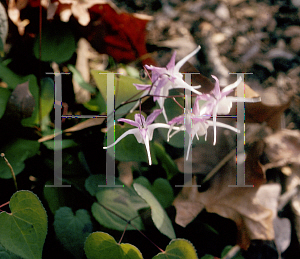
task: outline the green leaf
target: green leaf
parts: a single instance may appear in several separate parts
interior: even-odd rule
[[[54,228],[56,235],[65,248],[74,255],[74,257],[79,259],[84,257],[84,243],[86,239],[92,232],[92,223],[89,215],[87,211],[83,209],[77,210],[75,216],[73,213],[71,208],[67,207],[63,207],[56,211],[54,221]]]
[[[183,239],[174,239],[176,240],[172,240],[166,248],[165,252],[160,253],[153,257],[153,259],[198,259],[198,257],[195,249],[192,244],[192,243],[187,240]]]
[[[62,148],[60,149],[63,149],[77,146],[78,144],[72,139],[62,139],[61,144]],[[58,150],[61,148],[57,148],[53,145],[55,144],[55,140],[49,140],[42,143],[49,149],[52,150]]]
[[[173,178],[176,174],[180,173],[177,166],[174,161],[168,154],[165,150],[165,148],[159,143],[155,141],[153,147],[154,145],[155,154],[157,159],[161,165],[164,169],[167,175],[167,179],[169,180]]]
[[[171,239],[175,239],[176,238],[174,229],[173,228],[172,223],[167,214],[153,194],[146,188],[140,184],[134,183],[133,186],[137,193],[148,203],[151,208],[151,213],[152,219],[155,225],[159,230],[162,233],[167,236]]]
[[[115,91],[115,109],[122,103],[127,101],[131,98],[136,99],[141,96],[142,92],[137,90],[133,83],[138,84],[145,84],[141,80],[132,77],[119,75],[114,75],[115,81],[114,80]],[[97,86],[101,93],[104,98],[105,102],[107,102],[107,76],[106,74],[110,72],[96,70],[92,70],[91,73],[95,80]],[[115,119],[120,118],[126,114],[132,109],[136,102],[132,102],[125,105],[115,110]]]
[[[0,258],[3,259],[20,259],[22,258],[8,251],[0,244]]]
[[[75,66],[70,64],[69,63],[68,68],[72,73],[73,74],[73,78],[79,85],[79,86],[87,90],[91,93],[96,93],[96,88],[95,88],[90,84],[85,81],[80,73],[75,67]]]
[[[59,64],[68,61],[72,56],[76,50],[76,43],[75,38],[68,23],[63,22],[59,21],[55,21],[46,24],[42,29],[41,60],[47,62],[51,62],[53,61]],[[33,51],[36,58],[39,59],[40,44],[39,40],[39,36],[36,36],[34,44]]]
[[[228,245],[230,246],[226,246],[223,250],[221,254],[221,258],[225,257],[228,253],[233,247],[234,246]],[[241,253],[241,251],[239,251],[236,255],[231,258],[234,259],[244,259],[244,258]]]
[[[101,174],[97,174],[99,175],[91,175],[87,178],[85,182],[85,186],[86,190],[90,193],[91,196],[96,196],[97,192],[98,192],[103,189],[97,185],[106,185],[106,176]],[[115,185],[122,185],[125,190],[130,193],[127,186],[126,186],[117,178],[115,178]],[[106,187],[104,188],[108,188],[110,187]],[[135,193],[132,191],[131,191],[131,192]]]
[[[141,176],[135,180],[134,179],[134,183],[137,183],[142,185],[152,192],[152,193],[160,203],[164,209],[172,205],[174,198],[174,196],[173,189],[168,180],[161,178],[157,178],[152,185],[146,177]]]
[[[40,145],[41,144],[36,141],[18,138],[10,142],[0,150],[3,152],[11,165],[14,171],[15,175],[16,175],[23,171],[23,170],[25,166],[24,161],[29,158],[33,156],[38,152]],[[2,178],[7,179],[12,178],[11,172],[9,168],[3,159],[0,159],[0,178]]]
[[[19,191],[14,193],[10,200],[9,207],[10,205],[11,214],[3,211],[0,215],[0,242],[4,247],[6,249],[26,259],[38,259],[42,258],[42,252],[47,232],[47,217],[45,209],[36,195],[29,191]]]
[[[93,232],[87,239],[85,243],[84,248],[86,255],[88,259],[142,259],[143,257],[140,251],[134,246],[130,244],[118,244],[113,237],[106,233],[102,232]]]
[[[96,111],[100,113],[106,112],[107,107],[103,97],[102,96],[100,92],[98,92],[97,91],[96,96],[92,96],[90,100],[88,102],[84,103],[83,102],[84,107],[92,111]]]
[[[6,110],[6,106],[11,94],[11,91],[5,88],[0,87],[0,120],[4,114],[5,110]]]
[[[141,218],[139,217],[138,210],[148,207],[148,204],[142,199],[138,196],[134,190],[126,186],[122,187],[107,187],[101,188],[97,186],[105,184],[105,180],[100,180],[98,184],[97,180],[94,176],[90,176],[87,180],[85,185],[88,191],[92,194],[94,194],[97,187],[100,191],[96,192],[96,197],[99,203],[94,203],[92,206],[92,213],[96,220],[102,225],[108,228],[117,230],[122,231],[126,228],[127,222],[106,209],[99,204],[101,204],[112,211],[121,216],[128,221],[132,219],[133,225],[140,229],[144,229],[144,227]],[[135,228],[128,224],[127,230],[134,230]],[[94,184],[91,183],[94,181]],[[100,176],[98,180],[101,178]],[[116,180],[116,184],[118,183]]]

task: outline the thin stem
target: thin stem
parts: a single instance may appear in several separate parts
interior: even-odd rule
[[[5,203],[1,205],[0,204],[0,208],[5,206],[9,204],[9,201]]]
[[[9,201],[5,203],[1,205],[0,204],[0,208],[5,206],[9,204]],[[4,211],[0,209],[0,212],[6,212]]]
[[[6,158],[4,153],[1,153],[1,156],[4,160],[7,165],[10,169],[12,175],[13,181],[14,179],[14,184],[17,191],[18,191],[18,188],[15,174],[11,165],[7,159]]]
[[[172,98],[177,105],[183,110],[184,110],[184,108],[175,98],[174,96],[173,98]]]
[[[119,244],[121,244],[121,242],[124,236],[129,223],[127,222],[126,226],[125,227],[121,237],[118,243]]]
[[[146,73],[153,84],[152,78],[151,78],[149,73],[147,69],[146,70],[145,66],[143,66],[145,71],[146,71]]]
[[[133,227],[142,235],[150,242],[160,251],[163,253],[165,253],[165,251],[158,246],[150,239],[141,231],[131,223],[128,223]]]

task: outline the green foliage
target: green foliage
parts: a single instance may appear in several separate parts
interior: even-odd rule
[[[125,219],[128,220],[135,219],[131,222],[139,229],[144,229],[144,227],[141,219],[139,216],[138,211],[142,208],[148,207],[147,203],[136,194],[134,190],[126,186],[122,187],[110,187],[101,188],[97,185],[105,185],[106,183],[105,177],[102,175],[96,176],[94,175],[89,177],[86,181],[85,186],[88,191],[93,195],[95,195],[99,203],[94,203],[91,209],[93,215],[100,224],[108,228],[117,230],[122,231],[126,228],[127,222],[106,209],[102,206],[100,204],[111,210]],[[130,225],[129,225],[127,229],[130,230],[136,229]],[[117,180],[115,185],[119,184],[123,184]]]
[[[36,141],[18,138],[17,138],[8,143],[7,145],[2,148],[1,147],[1,152],[3,152],[10,163],[14,171],[15,175],[16,175],[23,171],[23,170],[25,166],[24,161],[29,158],[35,155],[39,150],[40,145],[41,144]],[[0,178],[8,179],[13,177],[10,170],[3,159],[0,159]]]
[[[192,243],[187,240],[183,239],[174,239],[176,240],[172,240],[166,248],[165,252],[160,253],[154,257],[152,258],[155,259],[198,259],[195,248],[193,247]]]
[[[165,150],[165,148],[159,143],[155,141],[154,141],[153,145],[156,158],[164,169],[167,175],[167,179],[169,180],[173,178],[173,176],[174,176],[179,173],[179,172],[178,168],[174,161],[168,154]]]
[[[10,207],[11,213],[3,212],[0,215],[0,242],[4,248],[26,259],[37,259],[42,258],[42,251],[47,232],[47,217],[45,209],[36,195],[29,191],[18,191],[10,198]]]
[[[39,101],[41,100],[42,114],[42,118],[49,115],[53,107],[54,99],[54,83],[52,79],[48,77],[41,79],[41,99],[39,97],[39,89],[36,77],[31,74],[23,77],[16,74],[12,71],[6,66],[0,62],[0,79],[7,83],[8,87],[7,89],[0,88],[1,92],[0,93],[0,118],[2,117],[4,112],[6,108],[6,105],[10,95],[9,90],[13,90],[19,85],[28,81],[29,81],[29,90],[34,98],[35,102],[35,106],[31,117],[22,120],[22,125],[24,126],[31,127],[37,125],[39,121]]]
[[[75,258],[78,259],[83,258],[84,254],[84,242],[88,235],[92,233],[92,223],[89,215],[87,211],[83,209],[77,210],[75,216],[73,213],[71,208],[67,207],[63,207],[56,211],[55,216],[54,223],[54,227],[56,235],[65,248],[74,255]]]
[[[140,184],[136,183],[133,184],[133,185],[138,194],[148,203],[151,209],[151,216],[154,223],[160,232],[172,239],[176,238],[175,232],[173,228],[172,223],[167,214],[153,194],[146,188]]]
[[[0,86],[0,118],[2,118],[2,116],[3,116],[6,109],[6,106],[11,94],[11,91],[5,88],[1,88]]]
[[[138,84],[143,84],[142,80],[128,76],[118,75],[114,75],[115,81],[114,80],[115,91],[115,108],[119,107],[122,103],[128,101],[133,97],[133,99],[137,99],[141,95],[141,91],[137,91],[133,83]],[[91,73],[95,80],[97,86],[105,100],[107,102],[106,98],[107,94],[107,72],[96,70],[92,70]],[[129,112],[134,106],[137,102],[131,102],[117,109],[115,113],[115,119],[119,119]]]
[[[146,177],[140,176],[142,177],[137,178],[134,182],[142,185],[148,189],[156,198],[159,201],[163,208],[167,208],[167,207],[171,206],[174,199],[174,195],[172,187],[169,182],[168,180],[161,178],[157,178],[152,185]]]
[[[41,60],[47,62],[51,62],[53,61],[59,64],[68,61],[72,56],[76,50],[76,43],[75,38],[70,28],[68,23],[66,23],[59,21],[55,21],[47,24],[42,28],[41,54]],[[34,44],[33,51],[36,58],[39,59],[40,53],[40,47],[39,36],[36,36]]]
[[[84,248],[86,255],[88,259],[142,259],[143,257],[140,251],[134,246],[130,244],[118,244],[113,237],[106,233],[102,232],[93,232],[87,239],[85,243]]]
[[[221,258],[222,258],[227,255],[227,254],[232,248],[232,246],[226,246],[223,250],[221,254]],[[241,253],[241,251],[239,251],[236,255],[231,258],[234,259],[244,259],[244,258]]]
[[[81,87],[87,90],[91,93],[95,94],[96,93],[96,89],[91,85],[85,81],[80,73],[75,67],[75,66],[69,64],[68,67],[68,69],[72,72],[73,76],[73,78],[79,85]]]
[[[3,259],[20,259],[22,258],[14,254],[7,250],[0,244],[0,258]]]

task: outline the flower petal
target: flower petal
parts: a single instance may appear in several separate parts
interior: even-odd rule
[[[224,88],[223,89],[222,91],[223,93],[231,90],[235,88],[241,83],[242,79],[242,77],[238,77],[240,78],[234,83],[229,85]]]
[[[153,111],[147,118],[145,123],[147,126],[151,124],[157,117],[162,111],[162,109],[157,109]]]
[[[130,120],[130,119],[121,118],[117,120],[119,121],[117,122],[124,122],[136,127],[139,127],[141,125],[135,121]]]
[[[136,87],[137,90],[149,90],[151,87],[151,85],[136,84],[132,84]]]
[[[175,50],[169,62],[166,67],[170,72],[171,73],[173,73],[175,65],[176,52]]]
[[[196,49],[182,59],[175,65],[174,72],[179,72],[180,69],[183,65],[187,61],[198,52],[201,48],[199,45]]]
[[[144,145],[145,144],[148,156],[149,165],[153,164],[152,163],[150,150],[149,139],[148,135],[146,135],[146,137],[144,141]]]
[[[107,149],[115,145],[121,140],[128,135],[137,133],[138,131],[139,133],[139,129],[135,128],[137,129],[131,129],[123,133],[115,142],[110,145],[106,147],[103,147],[103,149]]]

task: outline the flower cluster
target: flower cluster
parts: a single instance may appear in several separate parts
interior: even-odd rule
[[[179,71],[183,64],[200,50],[200,46],[181,60],[175,65],[176,52],[174,52],[170,61],[166,67],[162,67],[146,66],[147,69],[152,71],[151,85],[146,85],[134,84],[137,89],[144,91],[141,98],[149,94],[153,96],[153,100],[157,102],[160,108],[156,110],[145,119],[143,115],[139,114],[135,114],[135,121],[127,119],[119,119],[118,121],[124,122],[137,127],[136,129],[130,129],[123,134],[112,144],[104,149],[112,147],[129,134],[134,134],[138,142],[145,144],[148,156],[149,166],[152,163],[149,142],[152,140],[154,128],[168,128],[168,140],[177,133],[181,131],[186,131],[189,135],[189,142],[187,155],[186,159],[188,159],[190,149],[194,137],[199,138],[199,136],[207,135],[207,130],[210,125],[214,130],[214,146],[216,143],[216,126],[229,129],[239,134],[239,130],[229,125],[222,123],[216,121],[217,115],[228,115],[232,106],[232,102],[238,102],[253,101],[248,99],[228,96],[242,81],[241,77],[234,83],[225,87],[221,92],[217,76],[212,76],[216,82],[213,90],[208,94],[203,94],[197,90],[201,86],[193,87],[183,81],[182,75]],[[187,89],[197,95],[193,107],[192,111],[187,111],[183,114],[168,121],[164,106],[164,100],[169,96],[169,90],[179,88]],[[163,113],[166,123],[152,123],[160,113]],[[199,101],[206,101],[200,108]],[[209,120],[212,116],[213,120]],[[176,123],[179,127],[175,127]],[[174,132],[171,134],[172,129]]]

